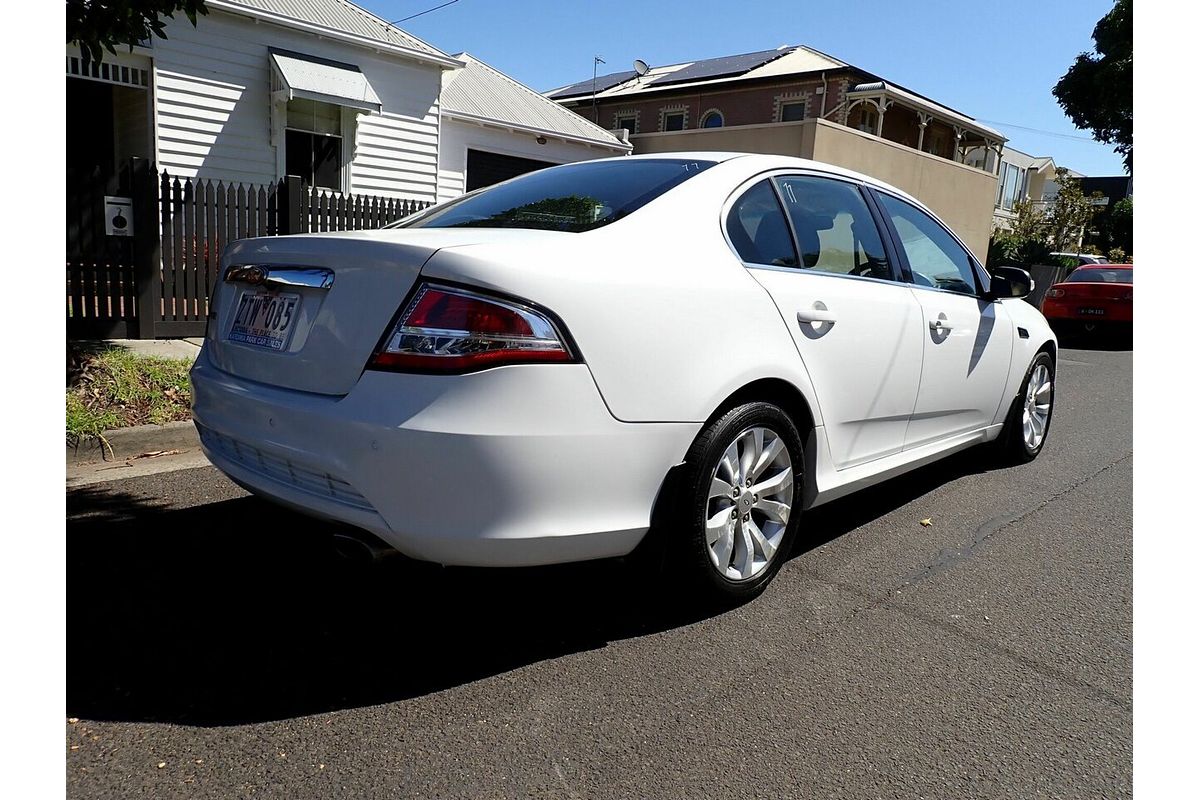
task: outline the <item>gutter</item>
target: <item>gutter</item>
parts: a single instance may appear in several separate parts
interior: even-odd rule
[[[207,7],[230,13],[245,16],[327,38],[422,62],[436,65],[444,69],[455,69],[465,67],[465,62],[440,53],[430,53],[362,36],[345,31],[316,24],[260,9],[247,7],[224,0],[207,0]]]
[[[632,145],[623,143],[615,137],[610,141],[589,138],[554,130],[541,128],[450,110],[444,107],[440,110],[442,117],[492,127],[561,139],[569,142],[601,146],[629,153],[632,149]]]

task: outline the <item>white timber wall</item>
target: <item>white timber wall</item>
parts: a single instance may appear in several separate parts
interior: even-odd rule
[[[199,19],[196,29],[182,17],[167,23],[168,40],[156,39],[153,46],[157,160],[159,167],[179,176],[261,184],[279,179],[279,159],[271,139],[270,68],[269,46],[359,66],[382,101],[382,114],[345,114],[344,120],[357,119],[355,130],[344,130],[343,152],[350,152],[348,188],[353,192],[433,201],[437,194],[440,68],[243,17],[214,10]]]
[[[546,145],[538,145],[535,134],[491,128],[443,116],[438,196],[439,202],[459,196],[465,191],[466,180],[467,150],[472,149],[560,164],[622,155],[625,151],[558,140],[548,137]]]

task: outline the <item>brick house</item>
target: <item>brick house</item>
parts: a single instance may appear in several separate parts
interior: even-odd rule
[[[956,110],[805,45],[763,51],[610,74],[551,90],[547,96],[607,129],[626,131],[636,153],[673,151],[722,150],[784,154],[828,162],[875,176],[913,194],[939,213],[979,256],[986,252],[997,188],[997,175],[1006,139],[1001,133]]]

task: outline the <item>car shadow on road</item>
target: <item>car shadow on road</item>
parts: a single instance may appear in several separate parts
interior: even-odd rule
[[[248,496],[180,510],[93,487],[68,493],[67,714],[88,719],[155,721],[214,726],[259,722],[396,701],[460,685],[546,659],[604,647],[610,642],[687,625],[719,612],[689,607],[629,563],[613,561],[520,570],[444,569],[393,558],[371,565],[345,561],[334,554],[327,525]],[[984,469],[976,454],[966,453],[809,512],[795,558],[955,479]]]

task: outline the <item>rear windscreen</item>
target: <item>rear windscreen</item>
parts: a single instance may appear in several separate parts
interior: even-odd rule
[[[1111,283],[1132,283],[1132,269],[1077,269],[1067,277],[1066,282]]]
[[[407,228],[485,227],[490,228],[519,228],[577,232],[591,230],[624,217],[717,162],[710,161],[675,159],[619,159],[571,164],[538,170],[488,188],[482,189],[403,220],[388,227]]]

